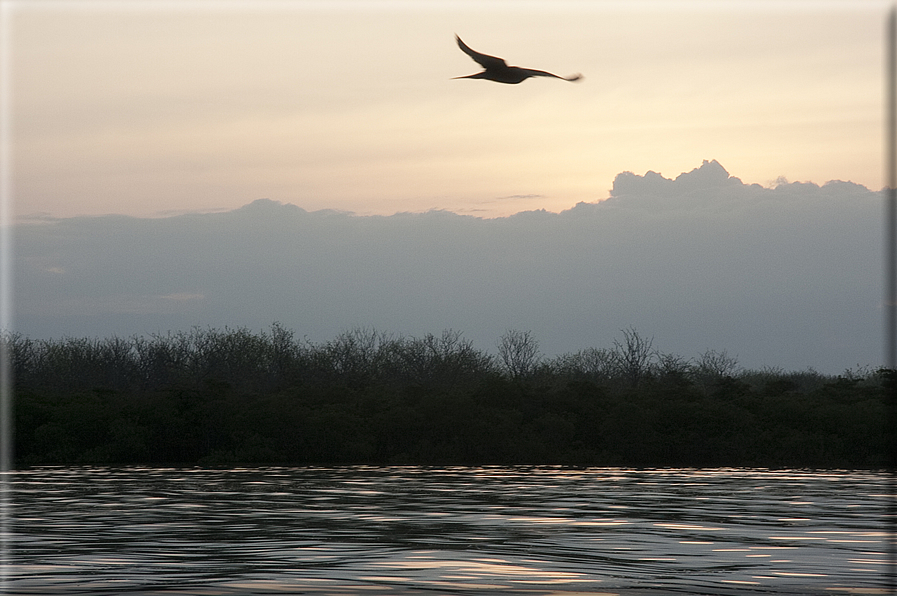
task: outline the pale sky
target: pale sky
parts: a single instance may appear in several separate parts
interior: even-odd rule
[[[432,2],[46,2],[5,2],[7,63],[13,207],[17,217],[122,214],[145,216],[233,209],[263,197],[311,210],[333,209],[373,215],[439,209],[493,218],[539,207],[555,212],[606,198],[617,173],[656,171],[671,179],[715,158],[744,182],[770,186],[781,176],[790,181],[853,181],[876,191],[883,186],[883,55],[886,2],[662,2]],[[480,80],[451,80],[481,69],[454,44],[456,32],[475,50],[505,58],[509,64],[585,77],[578,84],[542,77],[511,86]]]

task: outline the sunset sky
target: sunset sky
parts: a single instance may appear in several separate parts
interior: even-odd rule
[[[554,212],[606,198],[617,173],[656,171],[671,179],[714,158],[746,183],[774,186],[776,181],[853,181],[876,191],[883,186],[883,59],[885,2],[733,1],[695,2],[329,1],[315,2],[45,2],[10,2],[6,7],[12,186],[14,215],[22,219],[110,213],[146,216],[233,209],[264,197],[310,210],[333,209],[373,215],[441,209],[492,218],[541,207]],[[505,58],[510,64],[585,77],[578,84],[543,77],[514,85],[453,78],[480,70],[454,43],[456,33],[477,51]]]

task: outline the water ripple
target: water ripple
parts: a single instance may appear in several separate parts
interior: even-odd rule
[[[560,594],[642,594],[665,593],[738,595],[767,593],[820,594],[881,594],[889,536],[882,530],[889,478],[879,473],[740,470],[687,470],[567,469],[556,467],[356,467],[336,468],[240,468],[228,470],[153,468],[40,468],[15,473],[13,547],[7,594],[96,594],[107,593],[222,594],[492,593]]]

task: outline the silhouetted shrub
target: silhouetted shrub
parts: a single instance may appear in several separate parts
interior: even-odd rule
[[[188,332],[134,338],[34,340],[13,333],[5,337],[15,380],[15,453],[17,465],[160,463],[219,465],[246,463],[562,464],[642,466],[729,466],[878,468],[888,466],[891,448],[886,397],[895,377],[890,371],[854,370],[833,378],[814,371],[743,370],[724,352],[709,351],[692,360],[658,352],[634,328],[627,329],[611,349],[592,348],[548,359],[542,357],[531,332],[510,332],[501,340],[497,357],[476,349],[455,330],[417,338],[398,337],[368,329],[352,329],[321,345],[298,340],[276,323],[269,331],[194,329]]]

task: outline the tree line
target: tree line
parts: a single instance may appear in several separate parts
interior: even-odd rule
[[[736,466],[830,468],[884,468],[892,465],[891,406],[897,375],[887,369],[860,369],[832,377],[815,371],[745,370],[727,353],[710,351],[691,359],[656,351],[651,340],[629,327],[609,348],[593,348],[553,357],[544,357],[532,332],[512,330],[500,337],[494,354],[477,349],[457,331],[405,338],[361,327],[321,344],[303,340],[276,323],[267,331],[201,329],[149,336],[36,340],[12,332],[2,337],[12,373],[14,394],[14,449],[16,466],[51,464],[171,464],[186,465],[277,464],[558,464],[612,466]]]

